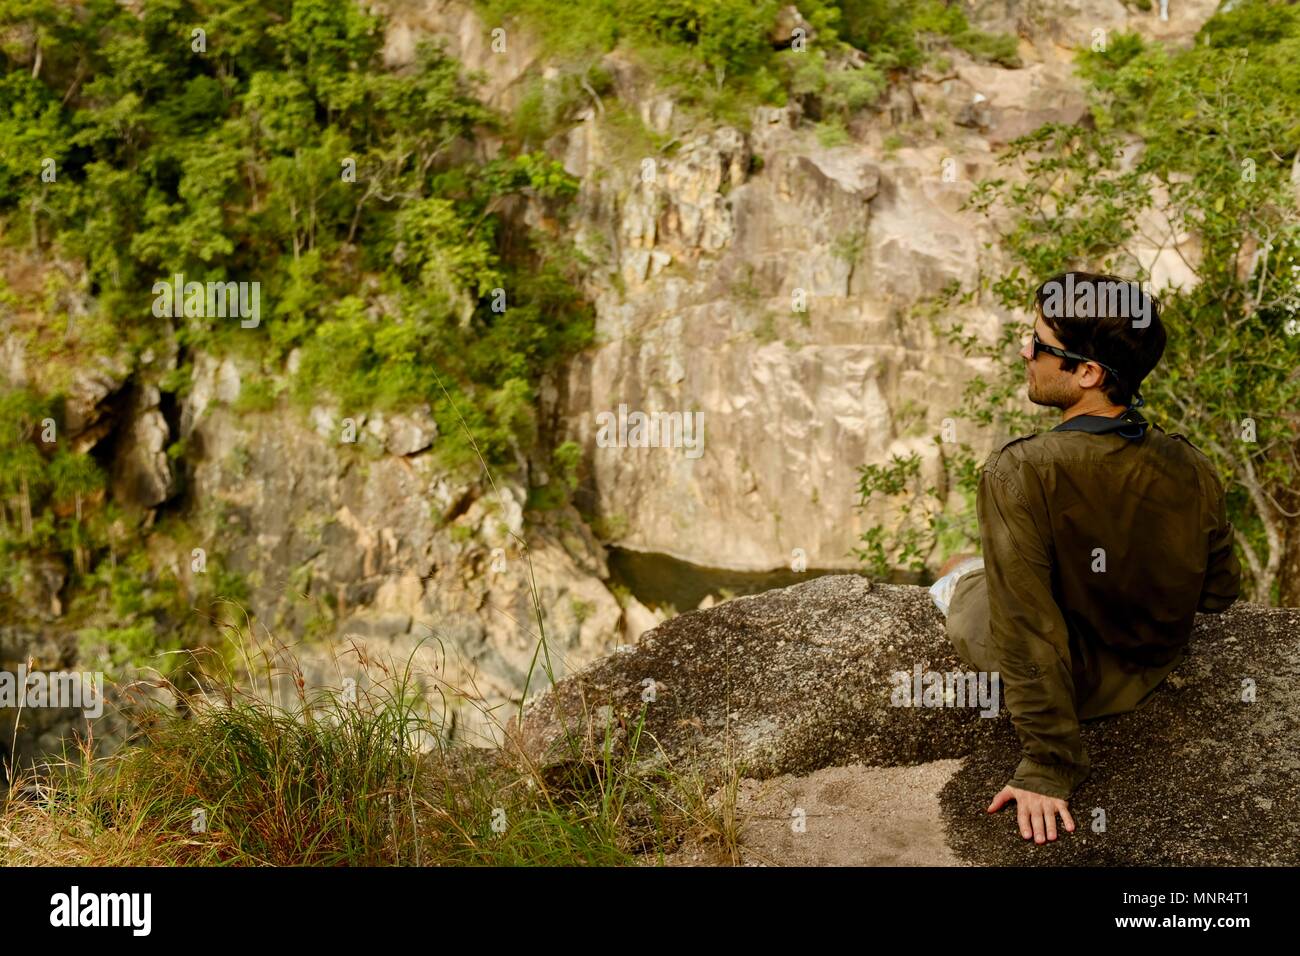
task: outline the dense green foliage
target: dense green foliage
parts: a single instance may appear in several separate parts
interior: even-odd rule
[[[1016,37],[1004,34],[990,34],[972,27],[961,5],[945,3],[940,0],[841,0],[841,32],[846,41],[868,53],[879,68],[914,67],[923,66],[927,58],[926,46],[933,39],[942,39],[978,58],[997,62],[1009,67],[1020,66]]]
[[[509,23],[520,21],[543,40],[549,65],[562,69],[564,96],[545,98],[539,93],[525,104],[532,132],[537,136],[553,130],[564,103],[576,108],[607,89],[610,79],[600,60],[613,49],[629,49],[652,76],[657,86],[671,90],[678,106],[743,126],[749,123],[749,108],[759,103],[782,105],[791,94],[806,100],[813,116],[841,117],[878,99],[887,87],[889,70],[919,68],[927,63],[936,42],[948,43],[980,59],[1018,66],[1016,37],[983,33],[971,27],[961,5],[934,0],[802,0],[796,5],[805,25],[801,49],[773,29],[787,0],[586,0],[561,5],[546,0],[478,0],[491,25],[506,28],[505,42],[510,43]],[[866,58],[845,57],[855,51]]]
[[[99,320],[139,347],[171,331],[151,315],[153,283],[181,272],[188,280],[258,281],[266,315],[256,330],[210,318],[188,321],[175,331],[183,348],[215,344],[262,355],[269,376],[293,347],[303,349],[299,390],[307,398],[329,390],[348,404],[385,405],[433,398],[436,414],[450,427],[454,399],[479,410],[476,434],[493,460],[530,436],[516,406],[548,364],[586,341],[591,317],[561,275],[564,250],[529,250],[526,237],[514,247],[537,256],[503,256],[499,205],[510,195],[527,194],[560,204],[576,186],[555,164],[535,154],[510,155],[486,164],[454,162],[451,149],[494,120],[457,78],[457,64],[424,46],[411,69],[398,73],[380,67],[381,25],[358,5],[308,0],[282,2],[149,3],[140,17],[102,0],[78,12],[56,3],[6,4],[2,21],[10,25],[1,136],[12,144],[0,169],[0,204],[15,235],[85,263]],[[46,158],[58,169],[52,184],[36,179]],[[34,45],[41,63],[27,70]],[[498,310],[487,308],[496,288]]]
[[[192,612],[194,596],[173,577],[140,586],[145,528],[106,496],[102,465],[64,439],[62,392],[101,355],[126,362],[128,374],[173,393],[186,390],[194,352],[240,352],[261,371],[246,378],[240,411],[270,410],[285,389],[304,404],[335,404],[343,415],[428,401],[444,434],[437,450],[451,467],[478,459],[513,464],[537,444],[533,400],[541,375],[591,340],[592,315],[570,280],[580,264],[565,243],[506,219],[511,201],[531,197],[556,221],[577,186],[558,164],[537,153],[504,150],[496,160],[479,161],[464,147],[499,123],[458,76],[459,65],[427,45],[400,71],[382,66],[382,23],[357,4],[312,0],[161,0],[135,11],[110,0],[71,5],[47,0],[0,3],[0,219],[14,265],[0,282],[7,338],[19,340],[32,373],[29,384],[0,399],[0,543],[10,598],[29,606],[42,556],[59,555],[118,625],[112,634],[90,631],[86,638],[111,650],[146,646]],[[178,273],[187,281],[257,282],[259,320],[159,311],[155,287]],[[238,582],[214,567],[201,588],[238,598]],[[177,354],[176,370],[159,369],[157,355]]]

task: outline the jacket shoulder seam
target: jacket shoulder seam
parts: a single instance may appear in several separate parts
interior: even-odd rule
[[[1001,470],[1000,464],[1000,458],[992,460],[986,464],[984,472],[996,478],[1012,492],[1021,505],[1028,509],[1029,505],[1027,499],[1012,477]]]

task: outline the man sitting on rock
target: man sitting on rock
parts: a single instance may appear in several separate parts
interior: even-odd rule
[[[999,673],[1005,701],[1022,744],[1022,759],[1008,785],[993,797],[988,813],[1015,799],[1021,835],[1040,843],[1057,838],[1056,815],[1073,831],[1067,800],[1091,771],[1078,722],[1140,708],[1183,658],[1197,612],[1225,611],[1239,594],[1241,568],[1233,549],[1234,528],[1227,519],[1224,489],[1209,459],[1183,437],[1149,424],[1139,413],[1141,384],[1163,354],[1166,338],[1157,303],[1136,284],[1110,276],[1073,272],[1051,278],[1036,290],[1035,323],[1022,348],[1030,402],[1063,409],[1063,422],[1044,433],[1012,439],[991,453],[983,467],[976,501],[983,556],[957,555],[946,563],[932,591],[955,650],[971,667]]]

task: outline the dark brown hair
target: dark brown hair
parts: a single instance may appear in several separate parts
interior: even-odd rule
[[[1159,302],[1136,283],[1113,275],[1065,271],[1043,282],[1035,292],[1035,307],[1066,349],[1112,367],[1119,373],[1117,378],[1106,371],[1102,387],[1109,401],[1126,406],[1161,358],[1166,344],[1166,333],[1160,318]],[[1062,371],[1072,371],[1079,365],[1076,360],[1060,359]]]

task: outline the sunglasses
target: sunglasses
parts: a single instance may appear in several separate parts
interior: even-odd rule
[[[1032,357],[1036,358],[1041,351],[1060,358],[1093,363],[1103,368],[1115,379],[1122,379],[1118,371],[1111,366],[1075,352],[1052,346],[1039,340],[1035,328],[1032,332],[1032,340],[1033,348]],[[1139,393],[1134,393],[1133,406],[1142,406],[1144,402]]]
[[[1035,330],[1032,332],[1033,358],[1037,357],[1041,351],[1060,358],[1093,363],[1098,365],[1115,377],[1119,378],[1119,373],[1112,367],[1096,360],[1075,352],[1052,346],[1041,341]]]

